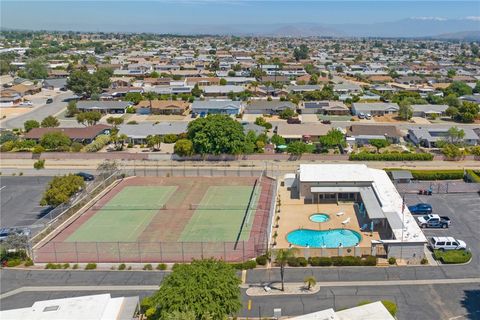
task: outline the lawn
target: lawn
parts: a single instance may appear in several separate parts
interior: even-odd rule
[[[252,190],[252,186],[211,186],[205,194],[198,208],[184,229],[179,239],[182,242],[221,242],[225,241],[230,242],[236,241]],[[240,240],[248,240],[251,228],[251,221],[248,222],[243,228]],[[254,213],[249,213],[248,219],[253,220]],[[257,198],[252,200],[254,203],[251,207],[256,207]]]
[[[469,261],[471,259],[472,255],[470,251],[464,250],[453,250],[445,251],[435,250],[434,253],[434,258],[446,264],[456,264],[465,263]]]
[[[157,186],[153,187],[141,186],[126,186],[97,212],[83,224],[71,235],[67,238],[66,242],[115,242],[119,241],[128,242],[133,242],[137,240],[138,236],[142,233],[159,210],[167,201],[177,188],[176,186]]]

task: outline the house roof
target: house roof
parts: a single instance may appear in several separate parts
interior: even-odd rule
[[[326,135],[331,128],[331,126],[322,124],[313,123],[291,124],[285,123],[283,122],[278,124],[277,129],[277,134],[285,138],[296,139],[302,138],[304,136],[322,136]]]
[[[427,104],[423,105],[411,105],[412,108],[414,112],[434,113],[442,113],[446,111],[448,107],[448,105],[440,105]]]
[[[433,142],[447,139],[448,130],[452,127],[444,126],[446,127],[413,127],[409,128],[409,133],[414,135],[420,140],[425,140]],[[462,129],[465,134],[463,140],[480,140],[480,138],[472,128],[463,127]]]
[[[176,135],[187,132],[188,122],[170,122],[150,123],[146,123],[146,122],[133,125],[125,124],[119,126],[119,134],[126,134],[129,138],[138,139],[145,139],[149,135],[157,135],[176,134]]]
[[[65,87],[67,83],[67,78],[59,78],[55,79],[48,79],[44,80],[44,84],[46,84],[50,86],[57,87]]]
[[[111,129],[111,126],[106,125],[102,124],[98,124],[86,127],[78,128],[34,128],[32,129],[24,135],[25,139],[41,139],[46,133],[55,132],[62,132],[66,135],[71,139],[80,140],[89,139],[93,139],[100,134],[105,130]]]
[[[219,110],[224,109],[240,109],[242,105],[243,104],[239,101],[235,101],[227,100],[223,101],[219,100],[207,100],[203,101],[194,101],[191,107],[192,110],[201,109],[215,109]]]
[[[245,109],[250,110],[283,110],[288,108],[294,110],[296,109],[296,105],[289,101],[265,101],[257,100],[249,103],[245,108]]]
[[[394,103],[353,103],[353,105],[352,105],[354,109],[361,112],[376,111],[395,110],[399,111],[399,107],[398,104]]]
[[[403,136],[399,131],[395,125],[381,125],[377,124],[373,125],[361,124],[353,124],[347,128],[347,136],[382,136],[393,137],[397,138]]]
[[[151,108],[149,107],[156,109],[180,109],[184,110],[188,109],[189,105],[189,104],[183,101],[179,101],[157,100],[151,100],[153,101],[145,100],[141,100],[135,107],[135,109],[142,108]]]
[[[206,94],[211,93],[227,93],[232,92],[237,93],[245,91],[245,89],[243,86],[231,85],[223,85],[225,86],[219,85],[211,85],[213,86],[209,86],[203,87],[203,90]]]
[[[91,110],[100,109],[104,110],[113,109],[124,109],[128,107],[131,103],[127,101],[78,101],[77,104],[77,108],[80,109],[93,109]]]
[[[349,110],[348,108],[343,102],[339,101],[331,101],[325,100],[323,101],[308,101],[304,102],[304,108],[308,109],[313,108],[315,108],[325,110]]]

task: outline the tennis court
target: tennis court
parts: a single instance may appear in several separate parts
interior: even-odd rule
[[[176,186],[126,186],[100,209],[99,211],[70,235],[66,240],[68,242],[87,242],[91,241],[100,242],[126,241],[128,242],[137,240],[139,236],[145,229],[160,208],[164,206],[167,201],[177,188]]]
[[[247,240],[249,236],[251,225],[247,221],[241,231],[242,221],[248,209],[253,186],[211,186],[208,189],[198,207],[195,211],[192,217],[180,236],[180,241],[191,242],[236,241],[239,232],[241,232],[239,240]],[[256,207],[256,203],[251,203],[249,206]]]
[[[35,262],[186,262],[204,257],[217,257],[227,261],[240,261],[258,255],[258,251],[265,248],[267,238],[266,233],[275,183],[273,179],[250,177],[129,177],[120,182],[98,200],[88,209],[68,224],[57,229],[48,241],[35,249]]]

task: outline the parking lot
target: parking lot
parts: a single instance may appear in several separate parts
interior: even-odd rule
[[[38,176],[34,177],[20,176],[2,176],[0,179],[0,227],[25,226],[34,225],[37,220],[48,212],[49,208],[39,206],[42,195],[52,177]]]
[[[448,216],[451,220],[451,226],[447,229],[423,229],[427,239],[436,236],[450,236],[465,241],[468,248],[472,251],[473,257],[472,263],[476,265],[480,265],[480,197],[478,193],[451,193],[449,194],[436,194],[429,196],[407,194],[405,197],[406,205],[412,205],[423,202],[431,204],[433,208],[433,213],[443,216]]]

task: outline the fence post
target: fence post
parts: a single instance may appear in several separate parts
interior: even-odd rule
[[[121,255],[119,241],[117,241],[118,258],[118,261],[120,264],[121,260]]]
[[[159,242],[159,246],[160,258],[160,262],[163,262],[163,258],[162,247],[162,242]]]
[[[181,242],[182,246],[181,244],[182,250],[182,262],[185,263],[184,256],[184,242]]]
[[[57,259],[56,244],[57,243],[53,242],[53,248],[55,260],[56,264],[58,262]]]

